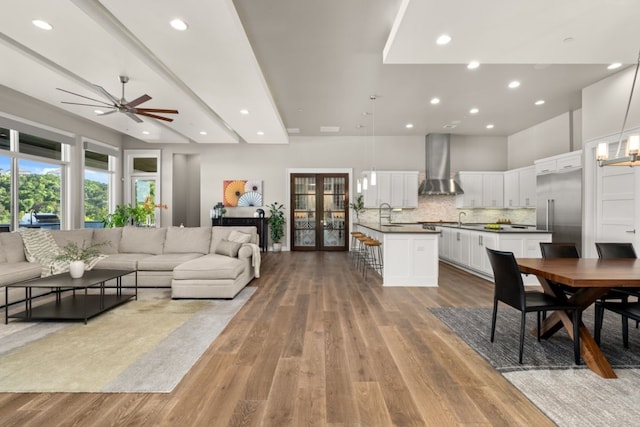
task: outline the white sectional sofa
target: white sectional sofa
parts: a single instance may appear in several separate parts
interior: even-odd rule
[[[103,229],[50,230],[60,248],[73,240],[80,245],[91,243],[106,242],[99,250],[107,256],[96,264],[95,269],[127,269],[138,270],[138,287],[171,287],[173,298],[232,298],[256,276],[255,264],[259,265],[258,239],[255,227],[187,227],[153,228],[131,227]],[[0,233],[0,307],[5,306],[5,285],[41,276],[42,266],[36,262],[28,262],[25,256],[23,241],[19,233]],[[24,290],[9,288],[8,304],[24,300]],[[124,286],[133,284],[134,277],[124,277]]]

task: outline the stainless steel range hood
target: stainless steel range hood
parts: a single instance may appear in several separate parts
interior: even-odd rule
[[[462,188],[450,177],[450,134],[428,134],[426,137],[426,180],[421,183],[419,190],[419,194],[428,195],[448,195],[463,194]]]

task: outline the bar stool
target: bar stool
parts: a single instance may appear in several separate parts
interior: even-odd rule
[[[355,262],[355,259],[357,255],[357,253],[359,249],[359,242],[357,238],[357,237],[361,236],[365,235],[364,234],[358,231],[354,231],[350,233],[351,235],[351,243],[350,247],[349,254]]]
[[[363,273],[366,280],[366,275],[367,267],[368,266],[375,270],[382,276],[383,270],[383,263],[382,246],[381,242],[375,239],[369,239],[364,242],[366,249],[366,257],[367,265],[366,264]]]
[[[366,235],[361,233],[360,235],[356,236],[357,244],[357,248],[354,253],[355,257],[355,263],[357,270],[361,270],[360,269],[362,265],[363,272],[366,267],[367,261],[367,249],[365,243],[370,238]]]

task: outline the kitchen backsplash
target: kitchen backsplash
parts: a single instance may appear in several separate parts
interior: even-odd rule
[[[506,219],[510,220],[512,224],[536,225],[536,212],[535,208],[512,209],[457,209],[455,206],[455,196],[434,196],[420,195],[418,208],[412,209],[405,209],[399,212],[392,212],[392,222],[445,221],[457,221],[459,212],[463,211],[467,214],[461,219],[465,223],[493,223],[501,219]],[[378,222],[379,217],[379,213],[378,209],[367,209],[360,215],[359,222]]]

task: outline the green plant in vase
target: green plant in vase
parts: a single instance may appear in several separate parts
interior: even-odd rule
[[[275,202],[268,205],[270,218],[269,219],[270,233],[271,239],[274,245],[273,246],[274,251],[279,251],[281,248],[281,240],[284,235],[284,226],[285,222],[284,205],[277,202]]]
[[[363,212],[365,209],[363,197],[363,195],[359,195],[354,202],[350,203],[350,206],[354,211],[356,215],[356,221],[359,221],[359,214]]]

